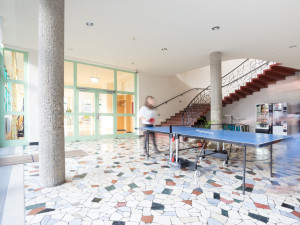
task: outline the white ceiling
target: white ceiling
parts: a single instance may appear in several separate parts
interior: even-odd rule
[[[65,56],[70,59],[74,58],[86,61],[91,61],[107,65],[116,66],[133,70],[137,69],[143,73],[154,75],[172,75],[208,65],[210,52],[221,51],[223,60],[246,58],[255,58],[279,62],[286,66],[300,68],[300,0],[182,0],[65,0]],[[37,49],[38,43],[38,0],[0,0],[0,14],[3,18],[3,44],[29,49]],[[84,24],[88,21],[94,22],[94,27],[89,27]],[[215,31],[210,29],[215,26],[220,26],[221,30]],[[296,49],[288,47],[292,45],[297,45]],[[167,51],[160,50],[167,47]]]

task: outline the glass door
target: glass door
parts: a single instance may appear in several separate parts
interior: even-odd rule
[[[67,141],[75,141],[94,140],[104,138],[115,138],[132,137],[136,135],[135,128],[137,121],[136,115],[137,113],[137,74],[135,73],[109,68],[72,61],[65,60],[65,76],[64,85],[65,91],[64,95],[65,117],[65,136]]]
[[[112,91],[104,92],[100,92],[100,91],[97,93],[98,97],[98,110],[96,118],[96,123],[98,123],[98,137],[100,138],[109,135],[114,135],[114,92]]]
[[[96,101],[96,94],[94,91],[84,90],[78,90],[78,135],[80,140],[96,139],[96,116],[97,114],[95,105]]]
[[[89,140],[98,139],[104,137],[113,137],[114,133],[114,91],[84,90],[80,89],[78,91],[78,130],[77,128],[79,140]]]
[[[117,137],[126,137],[135,136],[135,127],[137,123],[136,115],[137,113],[137,104],[136,106],[137,98],[136,91],[137,89],[136,74],[124,71],[117,71],[117,86],[116,105],[117,119],[116,117],[117,125]]]
[[[117,96],[117,134],[127,134],[133,134],[135,131],[134,126],[135,122],[134,111],[135,113],[134,95],[128,94],[122,94],[118,93]]]

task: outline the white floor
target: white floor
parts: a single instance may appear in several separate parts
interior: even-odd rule
[[[3,211],[3,215],[0,219],[0,225],[22,225],[25,223],[24,208],[24,165],[16,165],[12,166],[12,170],[10,176],[5,201]],[[15,147],[6,147],[0,149],[0,156],[19,155],[23,155],[23,146],[19,146]]]
[[[2,224],[5,225],[21,225],[25,224],[24,207],[24,183],[23,179],[24,171],[24,166],[22,165],[15,165],[17,166],[13,166],[8,187],[8,190],[5,202],[3,216]]]

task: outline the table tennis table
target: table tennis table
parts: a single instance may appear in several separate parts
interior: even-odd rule
[[[149,157],[149,133],[156,133],[169,134],[169,143],[170,159],[167,163],[171,166],[174,165],[178,165],[178,158],[180,149],[179,148],[179,136],[200,139],[204,140],[205,142],[210,141],[220,142],[238,145],[242,146],[244,148],[243,157],[243,195],[245,192],[246,164],[246,153],[247,147],[252,147],[259,148],[269,146],[270,152],[270,177],[272,177],[272,145],[276,143],[280,142],[290,137],[286,136],[257,133],[241,132],[225,130],[213,130],[209,129],[192,127],[180,126],[169,126],[165,127],[144,127],[140,129],[145,131],[145,135],[147,135],[148,144],[146,145],[147,157]],[[204,154],[200,154],[196,161],[196,170],[197,168],[197,160],[209,155],[215,154],[211,152],[208,154],[205,153],[205,143],[200,151],[204,150]],[[172,139],[175,138],[175,157],[177,159],[172,162],[173,154]],[[196,175],[197,169],[195,173]]]

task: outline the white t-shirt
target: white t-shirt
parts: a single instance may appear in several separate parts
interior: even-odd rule
[[[155,109],[149,109],[148,107],[144,106],[142,106],[139,112],[139,116],[141,116],[147,119],[143,119],[142,122],[144,124],[151,124],[149,120],[152,118],[155,118],[156,114],[156,113]]]

